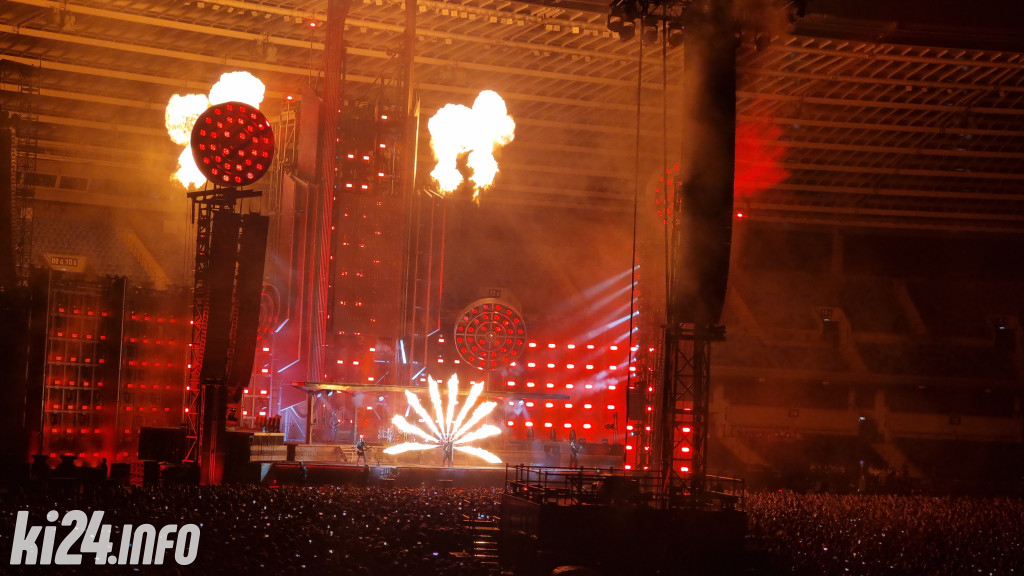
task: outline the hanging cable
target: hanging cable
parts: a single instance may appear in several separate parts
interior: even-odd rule
[[[627,399],[627,406],[629,391],[632,385],[632,378],[633,372],[630,368],[634,358],[633,345],[634,329],[637,258],[638,210],[640,190],[640,158],[641,118],[643,55],[643,44],[642,39],[638,37],[639,50],[637,76],[636,101],[636,120],[635,143],[634,172],[634,191],[631,270],[630,301],[629,331],[628,336],[628,360],[626,381]]]
[[[666,312],[671,292],[671,263],[672,259],[670,237],[670,216],[668,188],[670,183],[668,163],[668,130],[667,126],[668,116],[667,112],[668,88],[667,78],[668,74],[668,35],[667,30],[663,30],[662,43],[662,89],[663,101],[662,106],[663,120],[662,125],[664,181],[662,188],[663,195],[662,202],[665,224],[663,228],[664,234],[665,274],[665,292]],[[663,4],[662,9],[662,15],[665,16],[665,8]]]

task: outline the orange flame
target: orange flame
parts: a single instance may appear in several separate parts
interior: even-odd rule
[[[178,168],[170,178],[179,182],[187,189],[197,189],[207,181],[195,164],[190,146],[191,134],[195,121],[210,105],[231,101],[243,102],[258,108],[264,97],[265,87],[261,81],[250,73],[242,71],[223,74],[218,82],[212,86],[209,96],[201,94],[172,95],[165,109],[165,126],[171,141],[185,147],[178,159]]]
[[[487,90],[480,93],[471,108],[456,104],[449,104],[441,108],[428,122],[428,129],[431,135],[431,144],[437,163],[431,175],[443,193],[451,193],[461,185],[464,178],[458,167],[458,158],[468,152],[467,165],[473,172],[468,178],[473,185],[474,200],[478,199],[480,191],[491,186],[498,171],[498,166],[493,154],[497,148],[514,140],[515,122],[508,114],[504,100],[494,91]]]

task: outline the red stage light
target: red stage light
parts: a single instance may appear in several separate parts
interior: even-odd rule
[[[275,152],[275,138],[268,119],[254,106],[238,102],[229,102],[212,106],[199,116],[192,131],[191,146],[197,167],[208,180],[218,186],[235,188],[249,185],[260,179],[269,168]]]

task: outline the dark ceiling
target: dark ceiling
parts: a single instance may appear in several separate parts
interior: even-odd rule
[[[809,0],[802,18],[790,26],[793,7],[762,0],[741,6],[744,39],[739,49],[737,206],[753,219],[896,228],[1024,232],[1024,55],[1022,7],[1009,2],[853,2]],[[162,110],[172,93],[206,92],[224,71],[247,70],[261,78],[269,89],[263,108],[273,120],[308,83],[320,86],[323,31],[327,1],[7,0],[0,5],[0,52],[4,60],[0,106],[36,115],[38,130],[38,199],[168,211],[184,209],[183,190],[168,182],[179,151],[165,135]],[[687,136],[678,112],[683,49],[621,41],[606,29],[607,5],[594,2],[420,1],[417,14],[416,86],[426,118],[448,101],[469,104],[480,90],[493,89],[504,97],[517,124],[516,139],[502,152],[497,184],[484,201],[522,206],[630,210],[637,190],[647,190],[664,165],[674,163],[679,141]],[[379,85],[400,73],[396,57],[405,21],[403,3],[392,0],[354,0],[345,33],[348,49],[346,94],[358,99],[380,94]],[[430,170],[428,138],[423,119],[419,171]]]

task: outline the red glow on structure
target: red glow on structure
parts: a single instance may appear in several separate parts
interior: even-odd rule
[[[749,122],[744,122],[737,125],[736,134],[736,162],[734,188],[736,198],[747,198],[762,190],[768,189],[783,181],[789,177],[789,172],[782,166],[786,150],[780,139],[784,130],[780,125]]]

